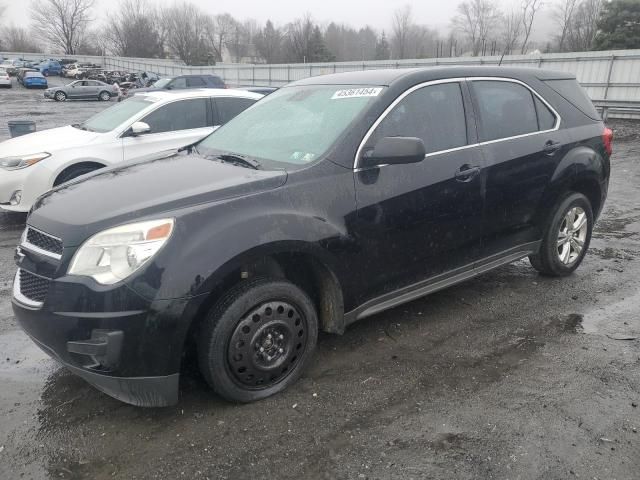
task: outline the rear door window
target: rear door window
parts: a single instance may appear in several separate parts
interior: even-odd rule
[[[204,80],[200,77],[189,77],[187,80],[187,84],[188,86],[193,88],[206,86],[206,84]]]
[[[463,100],[460,83],[450,83],[427,86],[413,92],[400,101],[378,126],[367,143],[367,147],[374,147],[378,140],[384,137],[393,137],[398,136],[419,138],[423,140],[427,154],[464,146],[468,144],[466,120]]]
[[[517,83],[502,81],[482,81],[472,81],[473,88],[478,104],[482,128],[482,133],[481,137],[483,141],[488,141],[532,133],[538,131],[538,121],[533,96],[529,89]]]
[[[200,128],[208,126],[207,117],[207,99],[203,98],[201,99],[192,99],[176,101],[158,108],[141,120],[151,126],[151,133],[159,133],[182,130]]]
[[[214,100],[218,117],[218,124],[221,125],[226,123],[243,111],[245,110],[257,101],[253,99],[234,97],[219,97]]]

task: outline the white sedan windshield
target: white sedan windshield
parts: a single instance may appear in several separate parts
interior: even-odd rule
[[[80,125],[78,128],[96,132],[105,133],[111,131],[138,113],[155,103],[155,101],[141,97],[133,97],[115,105],[95,115]]]

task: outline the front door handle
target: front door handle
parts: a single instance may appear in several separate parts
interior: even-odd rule
[[[543,149],[545,154],[549,156],[553,156],[561,147],[561,143],[557,142],[552,142],[554,141],[550,140],[545,143],[544,149]]]
[[[466,183],[472,180],[479,174],[481,170],[479,166],[472,166],[465,164],[460,167],[455,173],[455,178],[457,181]]]

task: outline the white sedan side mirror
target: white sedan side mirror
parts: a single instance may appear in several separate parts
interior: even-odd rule
[[[136,122],[132,124],[131,129],[131,133],[133,136],[137,136],[149,133],[151,132],[151,128],[150,127],[147,123],[143,122]]]

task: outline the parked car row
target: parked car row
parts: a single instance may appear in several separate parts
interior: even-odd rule
[[[0,203],[6,210],[31,211],[16,257],[18,268],[14,283],[13,306],[20,325],[42,349],[102,391],[134,406],[163,406],[177,403],[181,363],[187,353],[194,354],[205,379],[220,396],[237,403],[259,400],[284,390],[299,378],[312,361],[319,330],[341,334],[349,324],[525,257],[541,273],[561,277],[575,272],[587,252],[593,228],[607,196],[613,138],[575,78],[568,73],[501,67],[449,67],[341,73],[294,82],[248,107],[259,95],[223,89],[140,93],[81,124],[33,134],[0,144]]]

